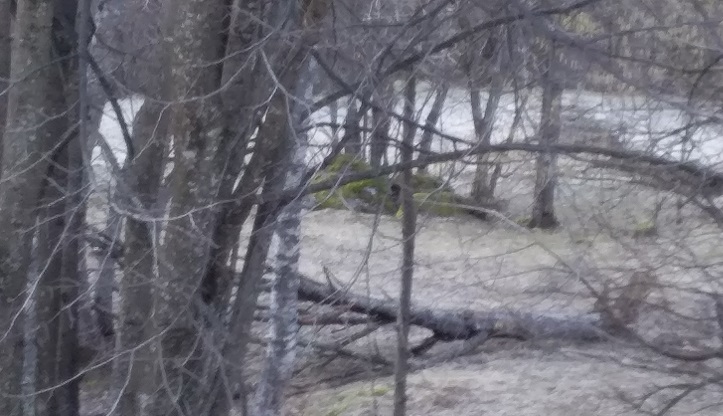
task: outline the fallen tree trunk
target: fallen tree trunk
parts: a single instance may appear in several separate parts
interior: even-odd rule
[[[498,309],[487,311],[475,311],[467,309],[457,309],[453,310],[424,308],[413,306],[411,312],[411,324],[431,330],[434,335],[424,345],[414,348],[421,352],[426,350],[437,341],[467,340],[476,337],[488,338],[501,337],[510,337],[522,339],[544,339],[549,338],[596,342],[611,338],[611,334],[605,331],[599,319],[594,315],[572,316],[513,311]],[[349,311],[367,315],[374,320],[384,324],[396,322],[397,306],[395,300],[376,298],[346,290],[342,290],[329,283],[323,284],[304,276],[301,280],[299,291],[299,300],[346,308]]]
[[[469,309],[442,309],[413,306],[411,310],[411,324],[432,331],[432,336],[413,349],[414,354],[421,354],[439,341],[469,340],[474,338],[478,343],[490,338],[515,338],[524,340],[555,339],[575,341],[600,342],[611,338],[615,335],[605,329],[597,314],[571,315],[513,311],[506,309],[496,309],[485,311],[477,311]],[[340,318],[347,312],[366,315],[372,321],[382,324],[390,324],[396,322],[398,309],[397,300],[372,297],[340,288],[329,280],[325,284],[306,277],[302,277],[298,292],[300,301],[306,301],[321,305],[334,306],[343,310],[336,315]],[[351,317],[339,319],[324,315],[319,317],[316,325],[333,324],[344,324],[348,325],[368,323],[368,320]],[[102,250],[107,248],[103,238],[91,232],[87,242]],[[314,324],[314,318],[304,315],[302,324]],[[116,257],[116,261],[122,261],[122,250]]]

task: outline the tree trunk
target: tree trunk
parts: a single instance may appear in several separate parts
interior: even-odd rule
[[[471,85],[470,92],[473,120],[477,142],[484,147],[491,143],[491,134],[493,130],[497,110],[503,90],[503,83],[500,74],[494,74],[490,84],[488,100],[485,108],[484,117],[481,113],[480,89]],[[474,180],[472,186],[471,197],[474,202],[480,204],[491,201],[494,199],[490,177],[492,166],[489,153],[480,153],[477,158],[476,170]]]
[[[169,39],[168,62],[170,75],[166,80],[168,101],[174,102],[189,97],[203,97],[185,101],[173,105],[169,129],[174,148],[174,167],[169,179],[171,191],[169,217],[165,229],[165,236],[158,250],[158,278],[154,281],[153,313],[157,341],[154,352],[157,368],[153,396],[149,411],[150,415],[198,415],[209,399],[209,382],[204,375],[213,365],[205,351],[204,338],[207,334],[200,304],[199,288],[205,273],[214,224],[216,197],[222,176],[222,159],[227,155],[229,138],[224,124],[221,98],[216,94],[220,81],[218,64],[223,58],[224,17],[228,11],[221,1],[210,0],[183,0],[165,4],[164,38]]]
[[[569,316],[558,313],[552,313],[548,315],[532,312],[520,312],[502,308],[485,311],[478,311],[462,308],[453,310],[435,309],[413,306],[410,313],[410,324],[424,328],[432,332],[438,341],[467,340],[484,333],[491,337],[511,337],[525,339],[563,339],[575,341],[599,342],[609,338],[600,320],[595,315]],[[299,296],[300,300],[338,307],[351,312],[367,315],[374,321],[381,324],[389,324],[399,321],[399,304],[395,301],[387,298],[373,297],[368,294],[345,290],[304,277],[300,281]],[[414,348],[415,354],[424,352],[418,348]]]
[[[54,162],[51,166],[43,195],[47,220],[38,235],[38,246],[40,257],[47,259],[47,269],[42,263],[36,303],[36,318],[38,327],[36,373],[36,388],[44,393],[35,399],[35,416],[71,416],[80,414],[78,368],[80,357],[78,299],[81,293],[80,250],[78,239],[82,233],[85,214],[83,189],[84,175],[80,133],[71,127],[82,114],[74,104],[78,102],[80,81],[78,60],[70,58],[78,52],[78,45],[68,33],[75,33],[75,13],[68,18],[68,9],[77,10],[77,3],[72,1],[55,10],[54,51],[60,56],[53,68],[50,88],[46,91],[48,105],[53,108],[52,114],[61,114],[47,123],[48,132],[58,141],[65,135],[72,134],[72,138],[62,147],[54,151]]]
[[[558,141],[561,128],[561,116],[563,87],[560,70],[559,59],[555,44],[551,43],[546,52],[544,71],[542,75],[543,91],[540,126],[538,134],[540,146],[554,146]],[[534,228],[550,229],[559,226],[554,210],[554,204],[555,188],[557,180],[556,165],[556,153],[551,151],[538,154],[536,164],[536,178],[533,209],[529,227]]]
[[[0,140],[2,140],[4,134],[6,119],[8,98],[5,92],[9,84],[6,80],[10,78],[11,42],[11,4],[13,0],[0,0]],[[2,152],[0,149],[0,160],[2,160]]]
[[[402,221],[402,238],[403,244],[402,273],[399,309],[397,320],[397,352],[395,364],[394,416],[404,416],[406,412],[406,388],[409,352],[408,339],[410,324],[410,317],[414,260],[415,237],[416,231],[416,206],[413,196],[413,176],[412,169],[408,169],[403,172],[403,182],[401,191],[403,216]],[[414,150],[414,141],[416,128],[409,123],[405,123],[404,128],[401,152],[401,163],[409,163],[413,160]],[[412,75],[405,88],[404,116],[408,119],[413,119],[415,110],[416,84],[416,77]]]
[[[425,121],[425,128],[419,145],[420,155],[425,156],[431,153],[431,148],[433,136],[431,129],[436,129],[449,90],[449,84],[444,83],[438,87],[434,101]],[[419,172],[426,172],[427,166],[425,165],[419,168]]]
[[[378,95],[375,101],[378,107],[372,109],[372,131],[370,147],[370,163],[372,167],[379,167],[384,163],[389,143],[390,117],[388,111],[393,108],[394,94],[391,82],[385,82],[376,93]]]
[[[259,284],[266,268],[266,260],[274,229],[274,224],[279,214],[279,201],[274,200],[258,205],[257,211],[239,279],[235,298],[231,307],[230,330],[231,337],[224,347],[224,358],[226,363],[235,363],[221,368],[214,381],[213,406],[208,414],[221,415],[229,413],[232,399],[239,399],[242,414],[247,415],[254,409],[249,409],[243,365],[250,337],[250,332],[259,292]],[[272,143],[265,150],[269,155],[265,160],[262,172],[264,183],[261,198],[267,200],[283,191],[288,170],[292,164],[294,153],[286,140],[278,140],[297,135],[289,127],[290,102],[281,92],[276,92],[271,98],[265,122],[258,135]],[[290,47],[286,41],[278,49],[278,60],[272,61],[285,70],[279,81],[285,90],[297,96],[302,92],[295,89],[303,83],[305,54],[299,53],[316,43],[315,31],[304,30],[300,39]],[[287,34],[303,23],[305,29],[322,19],[328,10],[317,10],[310,16],[307,10],[296,9],[296,2],[288,0],[275,7],[276,16],[272,17],[270,27],[285,38]],[[291,8],[301,12],[301,16],[294,13],[277,13]]]
[[[34,339],[37,346],[35,389],[42,392],[35,399],[35,416],[49,416],[58,415],[59,405],[56,395],[56,390],[61,381],[57,365],[61,358],[59,345],[63,335],[60,331],[60,314],[63,302],[61,292],[64,283],[62,273],[64,235],[67,231],[65,221],[68,157],[67,151],[63,151],[54,158],[48,184],[45,189],[43,201],[44,206],[40,215],[37,252],[40,275],[35,300],[36,316],[36,328],[34,328]],[[61,132],[64,123],[52,123],[61,125]]]
[[[141,414],[139,394],[148,386],[143,384],[149,379],[150,371],[147,365],[150,355],[148,349],[144,344],[152,333],[148,319],[152,310],[152,288],[153,280],[156,276],[154,269],[155,264],[153,223],[142,220],[143,215],[153,216],[162,179],[164,164],[158,162],[165,159],[167,118],[163,116],[164,105],[147,100],[136,115],[133,128],[134,146],[142,150],[127,168],[125,177],[130,191],[136,196],[146,212],[139,218],[133,217],[126,218],[123,275],[120,287],[121,312],[119,322],[118,357],[114,371],[114,393],[118,394],[118,416],[133,416]]]
[[[515,96],[516,105],[515,114],[513,118],[507,138],[505,139],[505,143],[509,144],[513,142],[517,131],[522,120],[522,117],[524,113],[529,95],[525,95],[519,100],[519,91],[516,91]],[[490,180],[490,193],[494,195],[499,179],[502,175],[503,163],[498,161],[494,164],[494,168]]]
[[[276,227],[275,274],[272,288],[270,314],[271,318],[269,334],[271,341],[267,348],[265,362],[257,389],[251,414],[255,416],[280,416],[283,404],[285,389],[293,374],[296,350],[298,325],[298,303],[300,243],[302,207],[302,199],[296,199],[280,211]],[[295,89],[296,95],[303,98],[303,102],[295,102],[290,110],[290,119],[293,123],[287,135],[289,140],[288,151],[293,154],[284,185],[284,189],[295,189],[301,186],[307,169],[305,161],[308,147],[308,137],[305,132],[296,134],[303,128],[303,112],[312,99],[313,73],[311,62],[306,62],[300,70],[301,74]]]
[[[3,393],[0,397],[0,414],[11,416],[19,415],[21,411],[21,401],[20,397],[23,362],[23,313],[21,309],[25,301],[25,291],[31,259],[31,247],[32,235],[29,231],[34,225],[45,172],[48,165],[45,154],[52,139],[51,132],[44,126],[53,110],[48,106],[47,93],[53,88],[50,79],[52,70],[51,35],[53,13],[52,0],[38,1],[20,1],[17,5],[17,14],[12,51],[11,79],[17,80],[9,92],[6,130],[3,143],[2,181],[0,185],[0,227],[5,236],[0,241],[0,286],[4,289],[0,301],[0,333],[5,334],[0,344],[0,389]]]
[[[116,269],[115,264],[110,254],[115,246],[111,246],[111,248],[100,261],[98,274],[95,283],[93,291],[93,307],[95,314],[97,325],[103,336],[109,337],[115,335],[115,327],[113,315],[113,294],[115,286],[116,276]],[[122,218],[109,203],[108,216],[106,222],[105,231],[111,240],[111,244],[117,244],[121,238]],[[109,190],[109,199],[115,198],[116,190]]]
[[[494,120],[503,88],[503,80],[499,69],[498,42],[494,33],[490,33],[483,46],[470,40],[462,57],[462,64],[466,72],[470,98],[471,110],[476,139],[479,146],[486,146],[490,144]],[[489,161],[489,154],[485,152],[477,155],[476,169],[470,196],[472,200],[479,204],[491,201],[494,197],[491,190],[490,177],[493,168]],[[489,86],[489,96],[483,116],[480,90],[483,85]],[[466,31],[471,27],[469,17],[461,14],[458,20],[461,28]]]
[[[338,112],[338,101],[334,101],[329,104],[329,112],[330,122],[332,123],[331,130],[331,147],[335,147],[339,141],[339,129],[338,125],[339,121]]]
[[[226,272],[231,255],[239,240],[242,227],[253,207],[252,200],[262,180],[262,169],[274,138],[269,139],[265,136],[263,124],[255,137],[252,158],[246,163],[247,152],[251,138],[262,118],[269,89],[273,87],[273,81],[251,47],[266,34],[261,29],[264,16],[260,1],[234,0],[229,31],[232,35],[227,42],[226,51],[227,58],[224,63],[222,74],[222,85],[231,84],[222,94],[227,122],[234,138],[224,172],[218,199],[233,201],[222,206],[217,216],[209,262],[201,287],[203,301],[217,311],[225,310],[228,306],[229,293],[232,286],[232,275]],[[259,106],[259,110],[240,116],[238,108],[249,108]]]
[[[84,295],[82,290],[84,274],[81,273],[81,263],[83,255],[79,239],[84,229],[85,215],[84,178],[83,143],[77,138],[69,143],[67,188],[69,194],[66,198],[65,220],[67,231],[63,247],[62,277],[64,284],[60,291],[62,301],[58,329],[60,337],[58,346],[59,354],[57,364],[59,379],[63,384],[58,387],[56,393],[58,408],[57,416],[71,416],[80,414],[80,381],[78,374],[82,363],[86,358],[81,356],[81,350],[92,351],[91,347],[95,347],[93,336],[97,331],[81,334],[82,324],[79,313],[79,301]]]
[[[35,301],[37,326],[35,340],[37,348],[35,389],[40,392],[35,399],[35,416],[70,416],[79,414],[79,381],[76,377],[80,360],[78,338],[78,298],[80,294],[81,274],[79,270],[80,250],[77,237],[82,229],[84,213],[82,192],[82,159],[79,142],[75,138],[67,149],[59,153],[55,159],[50,176],[52,183],[46,187],[44,200],[47,204],[43,209],[42,221],[38,234],[38,253],[41,272]]]
[[[288,114],[285,108],[287,101],[284,97],[277,94],[271,99],[264,124],[261,127],[258,135],[262,145],[254,154],[252,161],[245,171],[238,190],[235,194],[239,203],[234,205],[224,218],[224,229],[217,229],[215,242],[228,248],[237,241],[244,221],[250,212],[254,203],[245,196],[255,194],[256,188],[263,183],[262,196],[275,194],[283,189],[285,174],[283,167],[291,166],[284,156],[284,140],[278,140],[290,134],[287,128]],[[233,302],[229,333],[232,334],[231,341],[227,343],[224,354],[227,362],[239,363],[243,362],[248,341],[250,327],[258,295],[258,283],[265,270],[265,263],[273,234],[273,225],[277,215],[277,203],[260,204],[257,209],[241,272],[238,278],[236,296]],[[239,365],[220,369],[223,375],[217,376],[214,394],[216,395],[210,415],[225,415],[230,409],[230,403],[233,397],[238,396],[244,409],[246,405],[246,394],[244,382],[243,368]],[[222,261],[214,259],[215,278],[219,279],[217,293],[224,294],[231,292],[232,274],[223,270],[227,257]],[[290,89],[293,78],[290,73],[284,81]],[[225,385],[221,380],[230,380],[231,386]],[[292,68],[300,63],[291,61]]]
[[[344,133],[341,141],[344,147],[344,153],[347,154],[364,159],[362,152],[362,136],[360,126],[361,121],[363,116],[366,111],[366,105],[363,103],[357,105],[356,99],[352,98],[348,104],[346,117],[344,123]]]

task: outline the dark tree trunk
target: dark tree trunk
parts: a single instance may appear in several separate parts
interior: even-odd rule
[[[481,113],[480,90],[473,87],[471,89],[471,102],[474,125],[477,142],[482,146],[488,146],[491,142],[491,136],[493,129],[497,110],[502,93],[503,83],[499,74],[494,74],[490,84],[489,95],[485,110],[483,117]],[[480,153],[477,158],[477,162],[474,180],[472,186],[471,197],[474,202],[480,204],[494,200],[493,187],[490,176],[493,169],[489,153]]]
[[[393,108],[394,98],[391,81],[381,86],[381,91],[377,93],[378,97],[375,101],[377,107],[372,109],[372,131],[370,143],[370,166],[375,167],[382,166],[385,161],[389,143],[390,118],[388,111]]]
[[[110,254],[114,247],[111,247],[107,254],[100,259],[99,269],[93,292],[93,306],[98,327],[102,334],[109,337],[115,335],[115,326],[113,310],[113,294],[115,286],[116,276],[116,269],[115,264]],[[106,234],[114,245],[121,240],[122,217],[109,205],[105,229]],[[116,190],[109,190],[109,199],[116,198]]]
[[[5,92],[8,86],[7,78],[9,80],[10,72],[11,46],[11,4],[14,0],[0,0],[0,141],[2,140],[5,128],[8,97]],[[0,160],[2,160],[2,147],[0,144]]]
[[[425,156],[430,154],[433,136],[432,129],[437,129],[437,124],[441,115],[447,95],[449,91],[449,85],[445,83],[438,87],[434,101],[425,121],[425,126],[426,128],[422,135],[419,146],[420,155]],[[419,168],[419,172],[426,172],[427,167],[426,165]]]
[[[605,332],[601,321],[595,315],[583,316],[566,316],[559,314],[524,313],[503,308],[486,311],[478,311],[462,308],[452,310],[412,307],[410,313],[410,324],[427,329],[433,333],[435,338],[440,341],[467,340],[481,334],[491,337],[512,337],[526,339],[564,339],[576,341],[605,341],[610,335]],[[300,300],[341,307],[348,311],[363,314],[382,324],[389,324],[399,321],[399,304],[394,300],[378,297],[371,297],[366,293],[361,293],[345,290],[307,278],[301,278],[299,293]]]
[[[78,241],[84,218],[82,191],[82,158],[78,141],[74,139],[54,160],[49,177],[51,182],[45,188],[42,220],[38,235],[38,254],[41,271],[36,300],[36,318],[37,326],[35,339],[37,344],[36,379],[36,389],[41,392],[35,399],[35,414],[39,416],[70,416],[79,414],[79,381],[77,377],[80,362],[78,299],[80,295],[81,274],[79,270],[80,252]]]
[[[356,156],[363,159],[362,148],[362,137],[360,125],[363,116],[366,111],[366,105],[362,103],[358,105],[355,99],[352,99],[348,105],[346,117],[344,123],[344,133],[341,141],[342,141],[344,148],[344,153]]]
[[[152,332],[148,321],[152,308],[152,288],[154,276],[154,233],[152,229],[153,224],[143,220],[143,216],[155,216],[159,211],[156,205],[162,180],[164,163],[158,162],[164,160],[167,147],[166,142],[167,117],[164,117],[164,105],[148,100],[143,105],[135,117],[133,129],[134,146],[142,150],[126,169],[125,178],[130,192],[137,197],[145,213],[138,218],[130,217],[126,219],[123,276],[120,283],[120,295],[121,303],[119,325],[120,332],[114,378],[114,393],[119,394],[118,411],[119,416],[132,416],[140,414],[140,400],[139,396],[150,373],[147,363],[150,354],[144,343]]]
[[[408,169],[403,172],[403,182],[401,191],[403,216],[402,221],[402,238],[403,244],[402,273],[399,309],[397,317],[397,350],[395,366],[394,416],[404,416],[406,412],[406,406],[407,398],[406,391],[409,351],[408,342],[411,314],[411,305],[416,225],[416,206],[413,196],[413,176],[412,169]],[[407,122],[404,126],[401,154],[401,163],[410,163],[413,159],[416,127]],[[405,88],[404,117],[411,120],[414,116],[416,99],[416,77],[412,74]]]
[[[49,396],[36,398],[36,415],[61,416],[78,415],[80,410],[78,369],[82,358],[81,349],[91,351],[97,346],[90,333],[82,334],[87,337],[83,346],[79,342],[80,323],[78,309],[84,276],[80,273],[80,246],[78,240],[82,234],[85,216],[84,169],[81,131],[70,130],[75,122],[85,113],[75,106],[81,96],[80,92],[79,60],[69,58],[79,50],[79,43],[66,34],[76,32],[74,12],[68,17],[68,9],[58,8],[55,12],[55,51],[62,57],[53,68],[52,85],[47,94],[48,105],[55,106],[55,112],[67,115],[53,120],[47,124],[56,138],[70,133],[73,137],[56,152],[44,193],[48,218],[47,233],[38,235],[39,250],[51,266],[40,275],[40,287],[44,287],[44,294],[38,298],[36,319],[41,333],[45,332],[44,336],[38,336],[37,387],[40,391],[47,389]],[[72,1],[62,5],[66,8],[76,10],[79,3]]]
[[[164,79],[168,101],[173,102],[168,130],[173,139],[174,167],[169,179],[170,197],[169,219],[165,226],[165,236],[158,248],[158,276],[154,279],[153,308],[152,314],[156,333],[153,352],[158,359],[149,413],[153,416],[191,414],[199,415],[210,399],[210,381],[203,375],[211,372],[217,360],[205,349],[209,346],[202,341],[208,335],[202,308],[199,289],[206,270],[216,214],[215,203],[230,139],[225,123],[221,98],[216,94],[220,80],[219,66],[224,54],[225,15],[228,11],[223,3],[210,0],[185,0],[164,4],[164,38],[170,40],[165,62],[169,67],[168,78]],[[188,95],[205,97],[197,100],[179,101]]]
[[[202,300],[218,312],[227,307],[228,293],[232,283],[226,267],[240,237],[241,229],[252,208],[251,200],[262,180],[261,171],[272,140],[266,137],[262,124],[254,143],[251,161],[245,162],[250,139],[262,117],[265,107],[240,117],[237,109],[257,106],[266,100],[269,88],[273,88],[273,80],[269,77],[265,67],[254,56],[252,45],[266,34],[261,30],[264,14],[260,0],[243,1],[235,0],[231,13],[229,33],[235,35],[229,38],[226,47],[226,57],[222,71],[222,85],[230,83],[230,87],[222,92],[224,108],[230,133],[236,139],[231,144],[218,195],[218,200],[229,200],[234,202],[222,206],[217,216],[208,266],[201,287]]]
[[[339,129],[338,125],[339,121],[338,110],[339,104],[338,106],[338,101],[334,101],[329,104],[329,111],[330,123],[332,123],[331,130],[331,145],[332,147],[336,146],[339,141]]]
[[[468,87],[470,92],[470,102],[476,139],[479,146],[486,146],[490,144],[494,121],[503,87],[503,79],[498,56],[499,42],[494,33],[490,33],[483,45],[469,40],[462,58],[463,66],[467,76]],[[476,169],[470,196],[472,200],[479,204],[494,200],[490,178],[493,168],[489,161],[489,156],[488,152],[478,153]],[[489,87],[489,96],[483,114],[481,99],[481,89],[484,85]],[[468,16],[460,14],[459,22],[461,28],[466,31],[472,26]]]
[[[85,178],[83,170],[84,166],[82,153],[83,149],[78,138],[69,143],[66,208],[65,219],[67,230],[63,247],[62,278],[64,284],[60,291],[62,301],[58,329],[60,337],[58,346],[59,354],[57,364],[59,379],[63,384],[59,386],[56,393],[58,406],[57,416],[71,416],[80,414],[80,380],[78,374],[86,357],[81,357],[81,351],[93,351],[97,346],[94,335],[99,333],[95,330],[81,334],[81,321],[79,311],[79,300],[83,297],[84,275],[81,271],[82,254],[80,238],[84,229],[85,215],[85,205],[84,188]]]
[[[21,391],[23,360],[23,325],[24,314],[21,309],[26,299],[26,286],[31,260],[32,230],[36,220],[39,200],[48,163],[45,153],[56,138],[47,126],[48,116],[53,114],[54,108],[48,104],[47,94],[58,86],[52,83],[53,62],[51,37],[53,14],[53,0],[39,1],[20,1],[17,5],[17,20],[15,26],[10,78],[17,80],[9,92],[6,129],[3,139],[2,180],[0,184],[0,229],[5,235],[0,241],[0,285],[3,290],[0,299],[0,332],[4,335],[0,343],[0,389],[3,393],[0,397],[0,414],[10,416],[21,415]]]
[[[35,389],[43,392],[35,398],[35,414],[39,416],[54,416],[59,414],[58,386],[61,382],[60,374],[56,369],[61,356],[60,343],[63,336],[61,332],[60,316],[63,300],[61,291],[64,284],[62,271],[64,234],[67,232],[65,215],[66,203],[68,156],[67,150],[55,156],[50,169],[48,185],[45,187],[42,212],[39,219],[37,258],[40,273],[38,287],[35,299],[36,311],[36,327],[33,332],[37,348]]]
[[[544,71],[542,75],[543,91],[540,126],[538,134],[540,146],[554,146],[558,141],[561,128],[561,117],[563,85],[561,78],[558,52],[554,43],[549,45],[544,58],[545,62]],[[531,228],[551,229],[559,225],[554,208],[555,189],[557,180],[556,163],[556,152],[550,151],[538,154],[536,165],[536,178],[533,211],[529,226]]]

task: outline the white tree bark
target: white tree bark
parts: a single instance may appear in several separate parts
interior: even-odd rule
[[[300,278],[299,271],[301,221],[303,208],[301,197],[292,202],[283,209],[278,218],[275,240],[272,244],[275,260],[275,272],[271,295],[269,341],[261,381],[257,388],[251,411],[252,416],[272,416],[281,415],[285,388],[293,373],[298,329],[298,291]],[[303,112],[312,99],[313,69],[311,62],[306,62],[303,67],[296,89],[299,96],[293,105],[290,117],[292,124],[290,131],[290,138],[292,145],[288,147],[293,154],[292,162],[286,176],[284,188],[288,190],[299,187],[307,169],[305,160],[308,147],[308,137],[306,133],[295,134],[302,129]]]

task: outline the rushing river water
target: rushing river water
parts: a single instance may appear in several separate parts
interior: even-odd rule
[[[563,97],[565,120],[577,118],[576,125],[602,134],[606,131],[613,132],[624,146],[677,160],[682,158],[716,166],[723,163],[723,123],[712,123],[692,129],[682,128],[693,120],[684,105],[640,96],[595,93],[584,91],[566,91]],[[475,137],[468,91],[463,89],[450,89],[437,127],[442,133],[473,143]],[[514,94],[507,93],[501,98],[491,139],[496,144],[508,139],[517,108]],[[523,111],[521,121],[514,135],[514,140],[523,140],[534,136],[540,116],[540,91],[533,91]],[[121,133],[110,105],[106,105],[100,129],[121,164],[126,156]],[[318,161],[324,154],[322,150],[330,141],[332,130],[328,127],[318,127],[310,131],[312,146],[309,152],[309,161]],[[423,121],[430,110],[435,92],[429,85],[421,84],[417,96],[417,116]],[[329,109],[324,109],[314,114],[311,121],[316,123],[333,122],[342,123],[346,114],[345,108],[348,101],[340,100],[336,120],[331,120]],[[140,96],[120,102],[128,125],[144,100]],[[432,149],[438,151],[447,151],[461,148],[448,140],[434,139]],[[97,147],[94,153],[95,167],[104,171],[104,162]],[[401,124],[392,122],[390,136],[401,137]],[[396,150],[391,149],[388,157],[393,160],[397,157]],[[395,109],[399,114],[402,110],[402,105],[399,101]],[[486,102],[487,92],[482,92],[482,103]],[[563,130],[563,134],[575,134],[574,130]],[[689,140],[683,146],[686,136]]]

